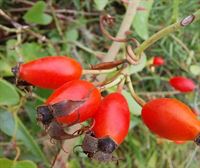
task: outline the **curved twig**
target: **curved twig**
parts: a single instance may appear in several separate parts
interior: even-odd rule
[[[136,94],[132,85],[132,83],[129,75],[128,77],[127,75],[126,79],[130,92],[132,96],[138,104],[139,104],[143,107],[146,103],[143,99]]]
[[[114,37],[105,29],[104,25],[113,26],[114,22],[115,22],[115,18],[108,14],[106,15],[101,15],[100,18],[100,28],[103,34],[109,39],[116,42],[125,42],[125,43],[130,41],[135,42],[136,42],[135,38],[120,38]]]

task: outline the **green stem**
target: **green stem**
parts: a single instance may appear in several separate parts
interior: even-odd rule
[[[63,37],[63,33],[61,28],[59,20],[57,19],[56,12],[53,6],[52,5],[52,0],[50,2],[50,6],[49,4],[51,12],[53,16],[57,30],[60,36]]]
[[[178,18],[179,14],[179,8],[180,0],[173,0],[173,9],[172,18],[172,22],[176,21],[174,22],[176,22]]]
[[[118,70],[116,69],[118,68],[113,68],[109,69],[97,70],[88,69],[84,69],[82,74],[84,75],[91,74],[103,74],[110,73]]]
[[[153,91],[151,92],[138,92],[138,95],[147,96],[151,95],[152,96],[165,96],[179,94],[183,94],[181,92],[177,91],[163,91],[161,92],[157,91],[159,92],[155,91],[156,92]]]
[[[17,31],[17,29],[11,28],[1,25],[0,24],[0,29],[1,29],[7,32],[12,33],[16,33]]]
[[[117,85],[118,84],[124,79],[124,75],[123,74],[119,74],[121,75],[117,76],[117,78],[116,78],[111,82],[102,86],[98,87],[100,88],[98,89],[102,91]]]
[[[185,44],[178,38],[172,34],[169,36],[172,38],[184,49],[188,54],[189,56],[191,53],[191,52]]]
[[[168,34],[178,30],[181,28],[182,28],[200,19],[200,9],[198,10],[194,13],[191,15],[186,17],[178,22],[168,26],[168,27],[165,28],[161,30],[142,43],[139,47],[135,49],[135,52],[137,56],[141,55],[142,52],[157,41]]]
[[[146,103],[145,101],[136,94],[131,81],[130,76],[127,76],[126,80],[128,85],[128,87],[132,96],[138,104],[139,104],[143,107]]]

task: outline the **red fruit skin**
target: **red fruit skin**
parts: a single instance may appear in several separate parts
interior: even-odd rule
[[[142,109],[142,117],[143,121],[150,130],[161,137],[174,141],[182,141],[193,140],[197,137],[200,132],[200,122],[195,115],[188,106],[181,102],[176,99],[170,98],[160,98],[151,101],[145,104]]]
[[[175,144],[185,144],[187,142],[185,141],[174,141]]]
[[[153,59],[153,65],[156,66],[161,66],[165,64],[165,62],[163,58],[161,57],[155,56]]]
[[[94,125],[92,129],[94,133],[96,138],[102,138],[107,136],[111,138],[115,143],[119,145],[124,139],[128,133],[129,126],[130,122],[130,113],[128,105],[126,99],[119,93],[111,93],[103,99],[101,103],[99,108],[94,117]]]
[[[49,57],[45,57],[23,64],[21,64],[19,70],[19,78],[38,87],[50,89],[55,89],[59,87],[65,83],[69,81],[79,79],[81,76],[82,72],[82,68],[80,64],[75,60],[71,58],[63,56],[47,56]]]
[[[189,92],[193,91],[196,87],[195,83],[190,79],[189,79],[185,77],[180,76],[176,76],[172,78],[171,78],[169,82],[171,86],[175,88],[177,90],[183,92]]]
[[[80,123],[88,119],[93,117],[99,106],[101,99],[101,95],[98,89],[91,83],[87,81],[80,80],[76,80],[68,82],[53,92],[53,94],[47,99],[46,104],[48,105],[60,102],[64,100],[72,100],[76,101],[81,100],[85,100],[87,101],[76,110],[72,112],[68,115],[67,116],[59,117],[56,118],[58,122],[62,123],[69,124],[75,121],[77,121],[79,112],[80,117],[78,122]]]

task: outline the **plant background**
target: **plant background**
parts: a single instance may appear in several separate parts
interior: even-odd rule
[[[67,55],[72,57],[81,62],[84,68],[88,69],[91,64],[99,63],[108,50],[112,42],[103,36],[99,28],[99,17],[102,11],[110,14],[116,18],[116,25],[108,30],[111,34],[115,35],[118,31],[125,12],[127,4],[119,0],[90,0],[86,1],[80,0],[67,1],[63,0],[41,1],[13,0],[0,0],[0,8],[11,17],[11,21],[0,15],[0,131],[0,168],[9,168],[13,164],[17,167],[23,168],[48,167],[60,146],[59,144],[51,144],[42,127],[36,121],[36,106],[40,105],[51,93],[51,91],[37,88],[33,88],[32,96],[22,91],[14,85],[8,77],[12,75],[11,68],[21,61],[25,62],[45,56],[52,55]],[[133,68],[132,82],[137,93],[146,100],[164,96],[177,98],[194,108],[200,115],[200,93],[199,89],[200,73],[200,23],[199,21],[191,25],[161,39],[145,51],[147,56],[137,68]],[[98,167],[113,167],[128,168],[137,167],[141,168],[145,167],[152,168],[160,167],[167,168],[198,168],[200,164],[200,149],[191,142],[187,142],[183,144],[176,144],[172,142],[161,139],[150,133],[146,127],[142,123],[140,115],[141,108],[130,96],[129,92],[125,90],[123,92],[129,102],[131,113],[131,125],[129,133],[125,140],[115,153],[121,159],[118,164],[114,162],[104,164],[89,160],[82,152],[71,152],[68,159],[67,165],[71,168],[82,167]],[[200,0],[142,0],[139,7],[145,7],[138,10],[131,27],[132,34],[140,43],[159,30],[192,13],[200,8]],[[187,76],[195,81],[198,87],[195,92],[187,94],[181,94],[175,91],[169,86],[168,79],[176,75]],[[163,57],[166,62],[165,66],[153,68],[146,66],[155,55]],[[20,30],[12,26],[12,20],[23,25],[29,25],[28,31],[22,31],[22,33],[15,33]],[[123,45],[117,57],[118,58],[122,57],[124,53]],[[80,145],[82,137],[75,142]],[[87,75],[85,79],[92,80]]]

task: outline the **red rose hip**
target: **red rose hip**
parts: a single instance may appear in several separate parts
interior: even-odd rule
[[[193,91],[196,87],[195,83],[190,79],[185,77],[180,76],[176,76],[172,78],[171,78],[169,82],[171,86],[175,88],[177,90],[183,92],[189,92]]]
[[[86,135],[84,139],[82,147],[83,147],[83,151],[90,157],[94,159],[96,159],[100,161],[109,161],[113,159],[111,153],[116,149],[119,144],[121,144],[128,133],[129,126],[130,122],[130,113],[128,105],[126,99],[119,93],[111,93],[103,99],[99,107],[99,108],[94,117],[94,121],[93,125],[91,129],[91,133],[87,134]]]
[[[126,100],[122,94],[118,93],[112,93],[110,94],[104,98],[99,108],[94,117],[94,121],[95,123],[92,129],[92,130],[97,138],[104,138],[102,137],[108,136],[116,142],[114,143],[121,144],[124,139],[127,135],[130,122],[130,113],[128,105]]]
[[[155,56],[153,59],[153,65],[156,66],[161,66],[165,64],[165,62],[163,58],[161,57]]]
[[[35,86],[43,88],[51,89],[55,89],[59,87],[65,83],[69,81],[79,79],[81,76],[82,72],[82,68],[80,64],[75,60],[71,58],[63,56],[47,56],[49,57],[44,57],[27,63],[21,64],[17,67],[14,67],[12,70],[16,75],[19,80],[22,80],[27,82]]]
[[[143,106],[142,111],[142,117],[143,121],[150,130],[161,137],[174,141],[185,141],[194,140],[198,144],[200,140],[200,122],[197,118],[197,117],[191,110],[188,106],[176,99],[170,98],[159,98],[148,102]]]
[[[79,80],[75,80],[73,81],[68,82],[59,88],[54,91],[52,95],[48,98],[45,104],[46,106],[64,102],[69,100],[74,102],[80,102],[80,107],[75,110],[70,112],[65,116],[66,115],[62,116],[56,118],[57,121],[62,123],[69,124],[76,120],[78,115],[79,115],[79,121],[77,122],[82,122],[94,116],[95,113],[99,105],[101,100],[101,96],[99,90],[91,83],[87,81]],[[56,110],[55,108],[55,112],[56,114]],[[65,109],[63,110],[67,110],[69,109]]]

